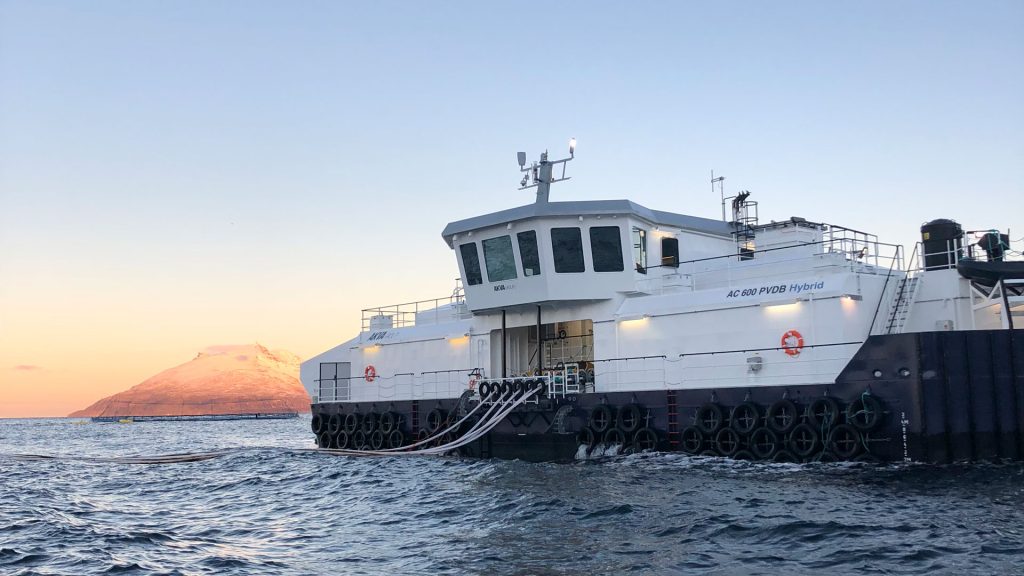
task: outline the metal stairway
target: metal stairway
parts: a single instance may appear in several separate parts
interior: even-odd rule
[[[896,298],[889,314],[889,319],[886,329],[886,334],[899,334],[903,332],[911,310],[916,298],[916,294],[920,281],[920,277],[916,275],[912,276],[908,275],[901,280],[896,291]]]

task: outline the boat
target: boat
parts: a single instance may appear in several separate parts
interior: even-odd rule
[[[921,239],[908,257],[903,246],[881,242],[875,234],[797,216],[763,223],[749,191],[727,195],[723,178],[712,175],[711,186],[722,203],[722,220],[652,209],[630,200],[550,200],[551,185],[566,180],[566,164],[575,158],[574,140],[567,157],[528,162],[519,152],[520,188],[537,192],[533,203],[448,223],[441,236],[457,260],[460,275],[451,294],[438,298],[363,309],[360,332],[301,364],[301,379],[312,400],[311,428],[319,448],[341,454],[369,456],[451,455],[543,461],[570,461],[647,451],[782,462],[949,462],[1024,459],[1024,278],[1020,252],[1012,250],[1007,233],[965,230],[954,220],[936,219],[921,225]]]

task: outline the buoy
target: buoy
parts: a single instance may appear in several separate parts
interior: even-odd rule
[[[800,332],[794,329],[791,329],[782,335],[781,342],[781,346],[786,354],[792,357],[798,356],[804,347],[804,339]]]
[[[373,382],[377,376],[377,372],[375,366],[371,365],[367,365],[364,371],[364,378],[366,382]]]

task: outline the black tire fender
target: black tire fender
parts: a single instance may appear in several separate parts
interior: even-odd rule
[[[790,433],[787,443],[789,449],[793,454],[802,459],[809,457],[818,450],[820,443],[820,438],[818,432],[809,423],[799,423]]]
[[[426,419],[428,431],[433,434],[438,431],[447,419],[447,414],[442,408],[436,408],[429,412]]]
[[[335,413],[330,416],[328,422],[328,432],[332,435],[336,435],[341,430],[343,422],[343,416],[339,413]]]
[[[626,442],[625,436],[619,428],[609,427],[603,436],[603,442],[608,445],[621,445],[625,446]]]
[[[635,452],[641,452],[647,450],[656,450],[658,443],[658,434],[654,429],[647,427],[637,430],[634,436],[632,445]]]
[[[837,458],[841,460],[851,460],[860,453],[863,448],[861,434],[855,427],[849,424],[839,424],[833,429],[829,435],[827,444],[830,451],[834,453]]]
[[[811,401],[807,408],[807,422],[817,430],[826,430],[838,424],[840,411],[838,402],[833,398],[827,396],[816,398]]]
[[[379,423],[379,415],[374,412],[369,412],[362,417],[362,431],[369,437],[374,431],[378,429]]]
[[[752,432],[750,436],[749,445],[750,450],[758,459],[767,460],[772,459],[782,446],[775,432],[767,427],[759,427]]]
[[[387,435],[387,447],[391,449],[396,449],[402,447],[405,443],[405,435],[398,429],[394,429]]]
[[[740,448],[740,444],[741,440],[739,434],[732,428],[726,427],[720,429],[715,436],[715,449],[722,455],[732,457]]]
[[[800,413],[796,404],[787,399],[782,399],[771,404],[766,413],[766,420],[767,426],[775,432],[781,434],[788,434],[799,421],[800,417]]]
[[[683,452],[687,454],[694,455],[700,454],[705,446],[705,439],[704,434],[700,429],[695,426],[688,426],[681,431],[680,438],[680,445]]]
[[[884,414],[884,409],[880,400],[876,397],[870,394],[865,393],[850,403],[847,408],[846,414],[847,418],[847,422],[861,432],[867,432],[875,429],[881,424]]]
[[[701,432],[707,436],[713,437],[723,426],[725,419],[722,407],[716,403],[706,403],[697,409],[695,413],[695,425]]]
[[[591,412],[589,419],[589,424],[597,434],[604,434],[612,425],[615,420],[611,407],[604,404],[595,407]]]
[[[583,427],[577,434],[577,442],[582,445],[585,445],[588,451],[596,445],[597,438],[593,430],[589,427]]]
[[[643,419],[642,410],[640,406],[636,404],[629,404],[618,410],[617,421],[618,426],[626,435],[631,434],[641,428]]]
[[[736,431],[742,435],[750,434],[754,430],[761,424],[761,411],[758,405],[749,401],[745,401],[733,408],[730,415],[730,424]]]
[[[385,436],[382,430],[378,428],[370,436],[370,447],[374,450],[379,450],[384,446],[385,440]]]
[[[361,415],[356,412],[352,412],[345,415],[343,429],[347,434],[352,435],[361,428]]]
[[[343,430],[340,430],[335,437],[335,446],[339,449],[346,449],[349,447],[350,439],[349,435]]]

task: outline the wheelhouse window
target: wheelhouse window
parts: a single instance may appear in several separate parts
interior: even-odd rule
[[[635,270],[646,275],[647,269],[647,253],[646,230],[634,227],[632,230],[632,237],[633,251]]]
[[[585,270],[581,231],[578,227],[551,228],[552,249],[556,273],[577,273],[586,271]]]
[[[460,245],[460,251],[462,258],[465,271],[467,285],[478,285],[482,283],[482,277],[477,246],[475,242]]]
[[[620,228],[616,226],[590,227],[590,235],[594,272],[619,272],[624,270],[621,235]]]
[[[522,264],[523,274],[527,277],[540,275],[541,273],[536,231],[531,230],[518,233],[517,237]]]
[[[517,278],[516,266],[511,239],[509,235],[483,240],[483,248],[487,271],[488,281],[493,282],[508,280]]]
[[[661,239],[662,259],[661,265],[664,267],[679,268],[679,243],[677,238],[673,237],[665,237]]]

